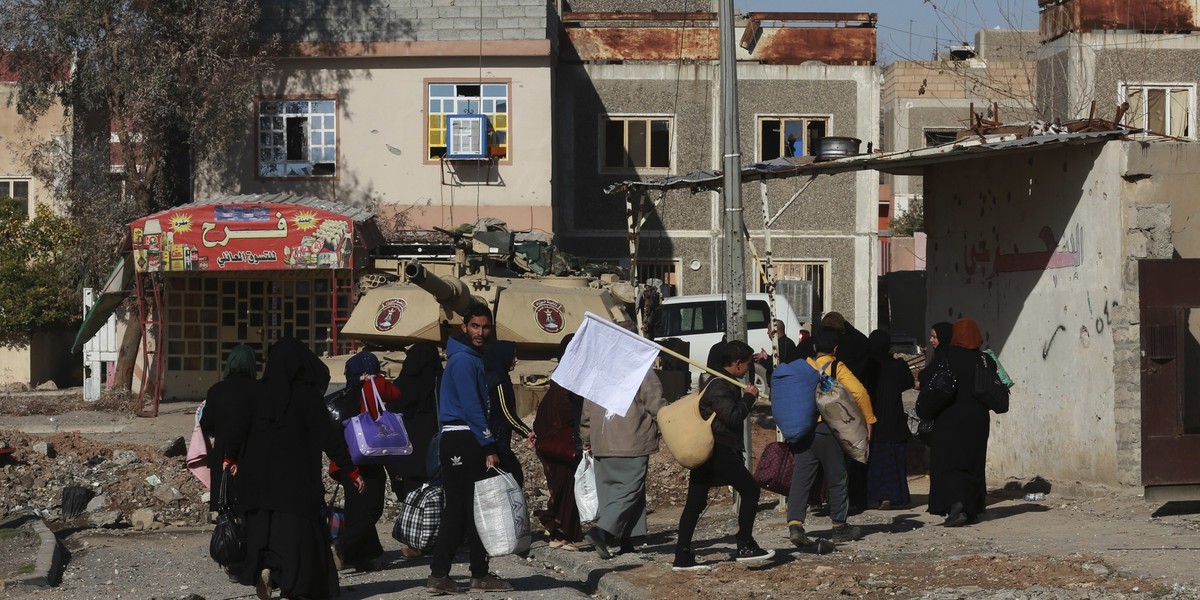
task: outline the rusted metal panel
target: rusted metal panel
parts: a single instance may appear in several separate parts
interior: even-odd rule
[[[567,29],[565,53],[569,56],[572,48],[577,59],[584,61],[716,61],[719,53],[719,31],[715,28],[613,27],[580,27]],[[836,65],[857,64],[873,64],[876,58],[876,29],[869,27],[845,27],[801,28],[765,28],[751,55],[752,59],[769,64],[797,64],[814,60]]]
[[[716,28],[612,27],[581,27],[566,29],[567,47],[563,49],[569,54],[569,47],[573,48],[577,58],[583,61],[707,61],[718,60],[719,33]]]
[[[1061,4],[1053,5],[1047,0],[1038,0],[1041,11],[1039,28],[1042,41],[1049,41],[1071,32],[1083,33],[1104,30],[1128,30],[1150,32],[1187,32],[1199,29],[1196,16],[1200,9],[1200,0],[1067,0]]]
[[[815,12],[752,12],[747,15],[751,20],[793,22],[791,23],[808,22],[839,23],[860,22],[874,24],[878,19],[877,13]]]
[[[753,58],[768,64],[798,64],[808,61],[820,61],[831,65],[874,64],[876,57],[876,31],[873,27],[817,28],[804,28],[786,27],[782,28],[765,29],[752,54]]]

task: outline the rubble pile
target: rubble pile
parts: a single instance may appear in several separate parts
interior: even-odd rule
[[[178,454],[179,440],[173,440],[162,448],[140,445],[95,442],[72,432],[40,436],[11,431],[1,431],[0,439],[15,450],[0,462],[0,516],[28,510],[41,515],[53,529],[76,527],[124,527],[136,524],[152,529],[167,524],[179,526],[200,525],[207,521],[207,489],[185,468],[183,455]],[[73,519],[64,520],[62,512],[63,491],[72,486],[79,486],[91,492],[86,509]]]

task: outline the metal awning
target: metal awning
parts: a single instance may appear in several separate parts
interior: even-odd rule
[[[802,176],[829,175],[866,170],[874,170],[895,175],[921,175],[925,166],[1031,150],[1038,147],[1093,144],[1119,139],[1136,131],[1127,128],[1107,131],[1024,136],[1013,134],[1000,134],[960,140],[941,145],[885,154],[869,154],[815,163],[812,157],[789,158],[781,157],[770,161],[748,164],[742,168],[742,183],[761,180]],[[717,190],[722,187],[723,175],[721,171],[705,170],[683,175],[677,175],[649,181],[628,180],[607,187],[603,193],[610,194],[654,190],[691,189],[694,193]]]
[[[134,274],[133,263],[124,257],[120,257],[95,302],[84,318],[72,347],[72,353],[77,353],[82,351],[85,344],[102,329],[109,318],[117,309],[128,295],[130,290]]]

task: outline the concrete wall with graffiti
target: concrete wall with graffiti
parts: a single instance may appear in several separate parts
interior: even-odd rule
[[[1123,276],[1128,208],[1122,198],[1123,143],[1037,149],[1025,154],[945,164],[926,172],[926,219],[929,241],[927,322],[952,321],[964,316],[976,319],[1014,381],[1010,413],[993,417],[989,450],[989,478],[993,484],[1010,477],[1106,483],[1135,483],[1139,469],[1123,455],[1138,455],[1136,427],[1117,400],[1117,372],[1137,368],[1137,364],[1118,364],[1118,341],[1131,330],[1136,339],[1136,276],[1132,288]]]

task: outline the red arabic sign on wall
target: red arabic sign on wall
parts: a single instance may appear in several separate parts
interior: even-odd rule
[[[217,204],[175,209],[137,220],[131,224],[135,268],[140,272],[264,270],[306,269],[338,269],[351,267],[354,229],[352,220],[336,213],[296,205],[256,204]]]

